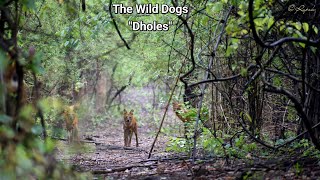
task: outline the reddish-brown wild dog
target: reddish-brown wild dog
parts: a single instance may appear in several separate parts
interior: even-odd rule
[[[173,102],[172,104],[173,106],[173,110],[179,119],[183,122],[189,122],[191,120],[190,117],[183,117],[182,114],[184,114],[188,112],[188,109],[187,109],[181,104],[177,102]]]
[[[124,146],[129,147],[131,146],[131,141],[133,133],[135,133],[136,141],[136,147],[138,147],[138,142],[137,127],[137,123],[136,119],[133,114],[134,110],[132,110],[129,112],[127,112],[124,108],[123,116],[124,114],[123,130],[124,128]]]
[[[75,111],[75,105],[71,105],[73,106],[66,106],[64,110],[63,115],[65,120],[67,133],[68,135],[68,140],[69,144],[71,142],[78,141],[76,142],[80,143],[78,132],[78,117]]]

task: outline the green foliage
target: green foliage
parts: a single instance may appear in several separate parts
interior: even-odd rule
[[[229,145],[226,146],[227,152],[232,156],[240,157],[243,158],[249,154],[254,153],[257,151],[257,144],[254,142],[248,142],[248,137],[243,135],[241,135],[237,138],[236,138],[234,142],[235,142],[234,147],[233,147]]]
[[[223,146],[223,142],[224,142],[222,138],[214,138],[209,130],[205,128],[203,128],[203,133],[200,138],[201,145],[206,152],[212,155],[221,156],[225,155],[224,152]]]
[[[296,164],[295,162],[294,168],[295,172],[297,175],[301,174],[303,170],[301,165],[297,162]]]
[[[167,144],[166,151],[182,152],[185,153],[189,151],[189,146],[188,148],[186,140],[185,138],[181,138],[171,137],[168,142]]]
[[[255,153],[258,149],[257,144],[254,142],[248,142],[248,137],[243,135],[240,136],[234,140],[234,147],[229,144],[225,142],[223,138],[217,137],[218,138],[213,137],[212,132],[206,128],[201,129],[203,130],[200,137],[199,137],[197,142],[200,143],[196,146],[200,149],[204,149],[203,150],[207,155],[216,156],[227,156],[225,155],[245,158],[248,154]],[[166,151],[183,152],[188,152],[193,147],[192,142],[188,144],[188,140],[184,138],[179,138],[171,137],[167,145]]]
[[[18,132],[10,126],[5,124],[1,124],[0,129],[1,138],[0,163],[0,173],[4,179],[23,179],[27,177],[34,177],[40,179],[83,179],[89,176],[75,173],[70,169],[55,161],[49,160],[53,158],[52,156],[55,146],[55,142],[49,139],[46,139],[45,142],[39,138],[39,131],[31,130],[38,128],[32,119],[31,115],[28,108],[24,108],[20,114],[18,123],[20,131]],[[29,121],[25,121],[29,119]]]
[[[31,11],[36,9],[35,0],[19,0],[19,3],[21,3],[23,11]]]
[[[301,148],[305,148],[310,147],[311,144],[310,143],[307,139],[302,139],[299,141],[295,142],[290,146],[295,149]]]

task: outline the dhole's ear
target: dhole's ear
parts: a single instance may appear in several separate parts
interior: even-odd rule
[[[130,112],[130,114],[133,114],[134,110],[132,109]]]
[[[125,108],[123,112],[125,115],[127,112]]]

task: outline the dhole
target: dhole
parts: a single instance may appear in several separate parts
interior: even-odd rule
[[[182,106],[183,105],[177,102],[173,102],[172,104],[173,106],[173,110],[179,119],[183,122],[188,122],[192,119],[189,117],[183,117],[182,114],[186,114],[188,112],[188,108],[187,110],[186,108]]]
[[[1,110],[6,114],[12,117],[16,116],[18,112],[18,105],[19,103],[21,108],[26,102],[26,90],[24,86],[24,82],[20,87],[21,91],[18,98],[19,80],[19,78],[16,70],[17,68],[17,62],[12,62],[14,61],[8,60],[10,61],[5,67],[1,73],[1,84],[3,88],[1,88],[1,95],[5,103],[3,108],[1,106]]]
[[[6,88],[7,93],[12,94],[17,92],[18,88],[18,76],[16,72],[16,63],[14,62],[9,64],[8,65],[5,71],[4,76],[4,81]]]
[[[132,146],[131,145],[132,134],[135,133],[136,141],[136,147],[138,147],[138,142],[137,127],[137,123],[136,119],[133,115],[134,110],[132,110],[128,113],[124,108],[123,116],[124,114],[123,130],[124,128],[124,146],[128,147]]]
[[[68,142],[74,142],[76,140],[79,144],[78,129],[78,119],[77,115],[75,111],[75,105],[71,105],[73,106],[67,106],[64,108],[63,115],[65,120],[67,133],[68,133]]]
[[[194,121],[196,120],[196,116],[197,110],[193,108],[188,109],[188,108],[183,105],[182,103],[174,102],[172,103],[173,107],[173,110],[177,116],[183,123],[187,122]],[[207,111],[203,109],[203,111],[201,111],[200,118],[202,123],[206,128],[211,129],[212,127],[212,125],[209,120],[209,116],[208,111]],[[185,132],[187,127],[185,123]],[[188,116],[185,116],[186,115]]]

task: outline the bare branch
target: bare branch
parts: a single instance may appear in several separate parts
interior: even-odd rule
[[[109,5],[109,10],[110,16],[113,22],[117,32],[119,36],[124,43],[127,48],[127,49],[131,49],[130,48],[128,44],[124,38],[123,37],[120,31],[114,18],[112,12],[112,0],[110,0]],[[106,10],[106,7],[105,8]]]

